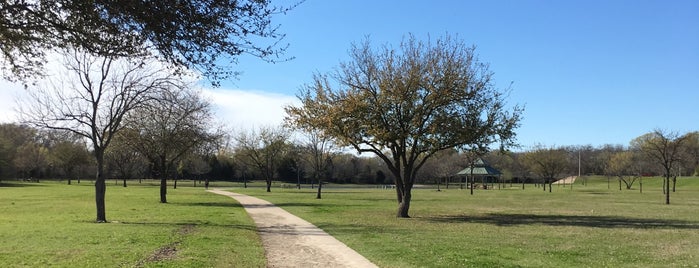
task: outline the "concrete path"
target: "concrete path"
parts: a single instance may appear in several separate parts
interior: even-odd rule
[[[564,184],[569,185],[575,182],[577,176],[570,176],[552,183],[553,184]]]
[[[217,189],[207,191],[231,197],[237,200],[245,209],[257,225],[265,251],[268,267],[378,267],[364,257],[327,233],[308,222],[264,200],[246,195],[229,192]]]

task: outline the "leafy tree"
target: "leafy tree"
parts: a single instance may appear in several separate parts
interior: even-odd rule
[[[113,57],[96,57],[79,50],[65,50],[62,63],[66,68],[64,72],[49,76],[54,80],[38,85],[36,90],[27,91],[31,98],[20,108],[20,113],[29,124],[42,128],[67,131],[87,139],[91,142],[93,155],[95,159],[97,176],[95,183],[97,222],[106,222],[105,201],[106,179],[104,155],[113,138],[123,127],[122,123],[125,115],[152,99],[152,93],[165,89],[179,80],[163,67],[156,66],[154,62],[149,60],[143,61],[126,60]]]
[[[0,125],[0,177],[6,177],[4,178],[12,177],[17,175],[13,161],[17,155],[18,148],[26,144],[36,142],[37,130],[26,125],[22,125],[13,123],[4,123]]]
[[[282,128],[262,127],[258,131],[252,130],[248,132],[240,132],[235,138],[237,144],[236,153],[238,160],[255,169],[263,176],[266,182],[266,191],[271,193],[271,186],[274,175],[288,147],[287,141],[289,137],[289,132]]]
[[[38,182],[40,177],[42,177],[49,162],[48,157],[48,149],[40,144],[32,143],[26,143],[18,148],[16,156],[13,160],[15,168],[24,179],[31,179]]]
[[[3,67],[15,76],[10,78],[26,79],[41,73],[48,52],[57,48],[73,47],[97,55],[109,58],[152,54],[169,63],[199,71],[215,82],[234,74],[220,58],[228,58],[231,63],[236,63],[236,57],[242,54],[248,54],[271,61],[277,60],[287,47],[277,45],[285,36],[277,31],[279,27],[270,21],[274,14],[284,13],[294,7],[276,7],[270,5],[270,1],[244,0],[211,1],[201,0],[161,0],[156,2],[136,0],[108,1],[104,0],[6,0],[0,6],[0,47],[4,61]]]
[[[638,148],[656,163],[662,167],[664,180],[665,203],[670,205],[670,190],[669,186],[671,177],[673,178],[673,183],[676,182],[676,175],[673,177],[673,168],[681,161],[684,147],[683,148],[684,143],[688,140],[689,136],[685,135],[681,136],[675,132],[668,132],[657,129],[652,132],[640,136],[631,141],[631,147]]]
[[[563,148],[552,148],[538,147],[531,151],[526,153],[523,160],[532,172],[544,179],[544,185],[543,190],[546,191],[546,185],[548,184],[550,193],[552,191],[551,187],[554,179],[560,176],[568,167],[568,154]]]
[[[408,217],[413,187],[417,173],[427,160],[440,151],[453,148],[484,148],[499,140],[504,147],[512,144],[515,129],[520,119],[521,109],[517,106],[510,112],[506,111],[503,93],[494,87],[488,65],[477,60],[473,47],[466,47],[462,41],[446,36],[435,41],[421,42],[411,35],[396,49],[387,46],[374,50],[367,41],[360,45],[354,45],[350,52],[351,61],[340,64],[339,69],[330,75],[314,75],[314,81],[303,88],[299,95],[301,107],[287,106],[288,120],[296,125],[319,130],[333,138],[342,146],[351,146],[361,153],[373,153],[384,161],[395,179],[398,206],[397,217]]]

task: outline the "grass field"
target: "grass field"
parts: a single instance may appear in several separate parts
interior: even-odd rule
[[[141,185],[132,182],[130,187],[109,186],[107,193],[107,218],[111,223],[99,224],[95,223],[94,187],[88,182],[70,185],[50,183],[0,183],[0,267],[228,267],[265,267],[264,253],[254,224],[241,207],[230,198],[204,192],[203,187],[179,187],[175,190],[169,189],[168,204],[159,204],[158,187]]]
[[[521,185],[499,190],[477,190],[473,196],[455,186],[438,192],[433,189],[414,189],[411,219],[395,219],[395,191],[369,188],[356,189],[339,185],[324,188],[323,200],[317,200],[313,189],[282,188],[279,183],[267,194],[262,187],[241,188],[239,183],[215,183],[211,185],[264,198],[319,226],[382,267],[697,267],[699,260],[699,178],[681,178],[670,204],[665,206],[659,179],[643,179],[643,193],[639,193],[638,181],[632,190],[619,191],[617,182],[612,180],[608,188],[606,178],[592,177],[584,187],[579,179],[572,189],[554,185],[552,194],[528,184],[523,191]],[[191,187],[191,182],[179,182],[177,190],[169,189],[168,204],[158,204],[158,187],[147,182],[140,185],[132,182],[126,189],[111,182],[107,192],[107,218],[112,223],[94,224],[94,188],[88,183],[70,185],[50,183],[0,183],[0,267],[264,267],[264,253],[254,226],[242,208],[230,198],[204,192],[202,187]]]
[[[552,194],[529,185],[523,191],[520,185],[500,190],[478,190],[472,197],[467,190],[450,189],[439,192],[432,190],[414,190],[410,219],[395,219],[395,193],[391,190],[358,190],[348,189],[326,190],[322,200],[316,200],[312,190],[274,189],[271,194],[255,188],[233,190],[266,199],[319,226],[382,267],[697,267],[699,258],[699,178],[686,178],[678,180],[677,191],[671,195],[672,205],[664,205],[660,179],[643,179],[643,193],[639,193],[637,181],[633,190],[618,191],[618,181],[612,180],[608,188],[606,178],[597,177],[588,179],[584,187],[579,179],[572,189],[554,185]]]

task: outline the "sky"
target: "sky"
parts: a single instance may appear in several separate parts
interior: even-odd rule
[[[348,52],[352,45],[368,38],[374,46],[387,45],[397,47],[404,36],[412,34],[419,39],[436,38],[449,34],[475,46],[480,60],[489,64],[498,88],[511,89],[507,102],[525,107],[521,124],[517,131],[517,142],[525,148],[537,145],[553,146],[580,145],[628,144],[630,140],[655,129],[683,132],[699,130],[699,1],[692,0],[650,1],[641,0],[627,1],[533,1],[527,0],[489,1],[341,1],[307,0],[287,14],[274,16],[273,21],[286,36],[282,42],[289,45],[285,55],[294,59],[273,64],[250,56],[241,57],[233,68],[243,73],[238,78],[223,81],[220,88],[207,88],[203,91],[215,105],[218,119],[233,128],[246,128],[280,123],[284,116],[283,106],[297,103],[295,96],[303,84],[312,82],[313,73],[331,73],[341,62],[349,60]],[[0,85],[0,120],[13,117],[11,96],[23,94],[22,90],[3,81]],[[293,1],[278,2],[286,6]]]

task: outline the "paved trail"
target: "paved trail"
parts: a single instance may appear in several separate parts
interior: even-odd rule
[[[553,184],[564,184],[569,185],[575,182],[577,176],[570,176],[552,183]]]
[[[231,197],[237,200],[245,209],[257,225],[265,251],[268,267],[378,267],[361,255],[327,233],[308,222],[264,200],[250,196],[215,189],[207,191]]]

